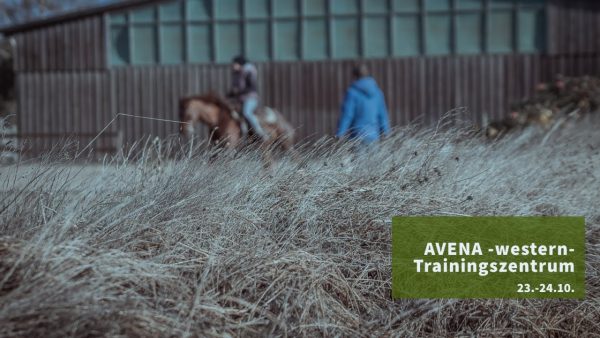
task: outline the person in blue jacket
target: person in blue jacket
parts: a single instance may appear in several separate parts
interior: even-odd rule
[[[338,122],[336,137],[340,138],[347,136],[352,139],[357,139],[367,146],[379,140],[381,135],[387,136],[390,132],[390,127],[387,109],[385,102],[384,96],[373,77],[369,76],[368,70],[365,65],[357,65],[353,70],[354,81],[347,90],[341,109],[341,115]]]

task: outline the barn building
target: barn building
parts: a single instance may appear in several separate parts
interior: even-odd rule
[[[469,117],[479,122],[505,115],[511,103],[531,94],[536,83],[551,79],[557,74],[571,75],[598,74],[600,70],[600,2],[592,0],[160,0],[136,0],[66,13],[0,29],[14,44],[18,105],[18,128],[21,138],[30,140],[31,149],[48,149],[59,139],[69,135],[86,144],[119,113],[176,120],[178,98],[208,91],[224,92],[229,82],[229,61],[235,54],[243,54],[258,64],[263,102],[281,110],[297,128],[301,138],[310,139],[334,132],[343,91],[350,81],[350,68],[359,58],[367,63],[386,94],[393,126],[419,119],[430,123],[454,107],[468,107]],[[120,116],[94,144],[96,150],[109,152],[149,135],[166,138],[179,132],[175,124]]]

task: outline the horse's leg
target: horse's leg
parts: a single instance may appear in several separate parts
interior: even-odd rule
[[[272,138],[268,140],[261,143],[263,166],[266,170],[268,170],[272,169],[273,165],[272,151],[273,145],[273,140]]]
[[[285,148],[286,153],[290,154],[292,161],[295,162],[299,163],[302,162],[302,159],[298,150],[291,144]]]
[[[281,140],[282,140],[281,145],[282,148],[284,152],[291,151],[294,149],[294,138],[293,134],[294,133],[290,134],[285,131],[283,131],[280,136]]]
[[[274,129],[274,136],[278,141],[282,151],[285,153],[292,152],[292,156],[296,159],[297,158],[297,154],[294,149],[295,131],[291,124],[290,124],[278,110],[272,110],[276,115],[276,123]]]
[[[188,158],[192,158],[194,139],[195,131],[194,126],[194,122],[192,121],[187,121],[187,125],[183,128],[185,139],[189,142]]]
[[[294,136],[295,132],[292,128],[285,125],[281,125],[276,129],[277,137],[279,141],[279,146],[282,152],[282,153],[291,155],[293,161],[300,162],[300,157],[294,146],[294,140],[295,142]]]
[[[260,147],[262,155],[263,165],[265,169],[269,170],[273,168],[274,161],[273,156],[273,152],[277,142],[279,138],[279,132],[277,127],[270,125],[266,125],[263,127],[265,132],[268,136],[268,140],[260,142]]]
[[[236,149],[239,145],[241,141],[241,130],[239,131],[228,131],[227,136],[227,147],[230,149]]]

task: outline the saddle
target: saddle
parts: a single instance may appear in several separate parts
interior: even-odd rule
[[[250,124],[243,115],[244,114],[239,113],[243,108],[241,102],[236,101],[234,102],[229,102],[231,114],[232,118],[239,123],[243,135],[247,136],[250,130]],[[254,113],[257,117],[259,119],[259,123],[264,124],[275,124],[277,121],[277,116],[274,110],[267,106],[259,106],[255,109]]]

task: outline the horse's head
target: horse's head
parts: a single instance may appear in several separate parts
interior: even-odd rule
[[[179,130],[180,134],[185,136],[189,136],[193,134],[194,124],[189,117],[188,111],[188,107],[190,102],[190,98],[181,98],[179,104],[179,117],[180,121]]]
[[[196,122],[200,122],[212,128],[218,125],[220,111],[220,107],[201,96],[197,97],[190,97],[181,99],[180,102],[179,112],[180,118],[180,133],[186,136],[191,136],[194,132],[194,126]]]

